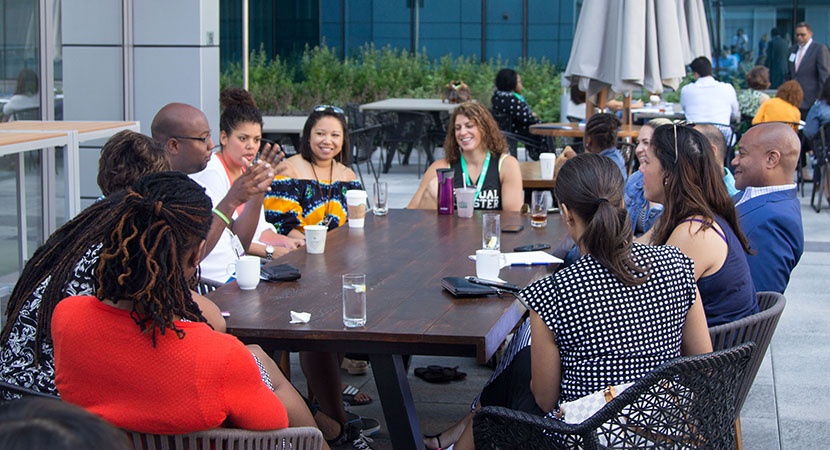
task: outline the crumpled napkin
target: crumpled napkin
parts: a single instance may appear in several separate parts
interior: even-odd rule
[[[302,323],[308,323],[312,314],[305,312],[300,312],[290,311],[291,319],[289,323],[293,324]]]

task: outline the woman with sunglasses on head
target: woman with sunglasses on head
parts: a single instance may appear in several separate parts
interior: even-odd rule
[[[266,219],[282,234],[299,238],[303,237],[303,230],[306,225],[325,225],[331,230],[345,224],[347,219],[346,190],[363,190],[354,172],[349,168],[350,158],[350,149],[346,119],[342,108],[330,105],[319,105],[314,107],[304,126],[300,147],[300,153],[287,159],[285,171],[274,180],[264,202]]]
[[[326,225],[331,231],[347,222],[346,190],[363,189],[355,174],[349,167],[350,149],[346,119],[342,108],[330,105],[319,105],[314,107],[304,126],[300,146],[300,153],[284,160],[285,169],[274,178],[269,191],[265,195],[264,206],[266,219],[281,233],[289,237],[304,238],[303,228],[308,225]],[[301,367],[307,379],[310,399],[318,405],[321,412],[339,422],[330,435],[331,428],[321,425],[324,436],[334,446],[349,442],[357,448],[366,448],[365,437],[373,435],[381,430],[379,424],[375,419],[361,418],[345,411],[343,404],[344,387],[340,381],[340,368],[344,355],[318,352],[300,352],[299,356]],[[359,392],[352,397],[359,404],[367,404],[373,400],[364,393]],[[368,369],[368,363],[350,360],[346,362]]]
[[[731,322],[758,312],[758,305],[746,255],[750,251],[748,241],[740,229],[734,204],[728,194],[709,142],[700,132],[689,126],[673,125],[660,125],[652,134],[650,144],[644,153],[638,154],[646,200],[664,205],[662,215],[650,232],[641,238],[657,245],[674,245],[694,261],[694,272],[709,327]]]
[[[454,170],[453,187],[459,188],[465,185],[476,189],[474,208],[478,210],[494,210],[519,211],[524,201],[521,173],[517,159],[509,154],[507,143],[492,115],[482,104],[474,102],[465,102],[457,107],[451,114],[449,127],[444,145],[445,157],[433,163],[427,170],[416,192],[409,203],[408,208],[417,209],[437,209],[437,195],[438,190],[437,169],[450,168]]]
[[[215,206],[228,194],[234,183],[249,167],[259,162],[259,151],[262,144],[262,116],[249,92],[239,88],[227,88],[221,94],[220,100],[224,109],[220,118],[220,136],[221,150],[213,154],[205,169],[190,176],[203,186]],[[259,207],[259,216],[247,216],[259,219],[248,223],[245,229],[252,230],[250,244],[247,248],[239,249],[246,240],[241,234],[237,236],[228,228],[221,236],[215,246],[205,258],[200,266],[202,278],[223,282],[228,280],[227,266],[244,253],[272,259],[304,245],[304,240],[292,238],[278,234],[266,220],[261,207],[263,197],[261,193],[251,197],[249,201],[238,207],[230,217],[214,209],[214,214],[228,225],[241,218],[243,209],[250,207]],[[279,147],[265,143],[263,150],[263,160],[267,155],[280,153]],[[238,231],[239,226],[232,228]]]

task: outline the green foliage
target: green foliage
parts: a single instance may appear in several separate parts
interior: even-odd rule
[[[341,61],[336,51],[324,44],[313,48],[306,47],[299,62],[293,65],[277,57],[268,60],[263,49],[252,52],[249,61],[249,89],[263,113],[269,115],[305,115],[315,104],[327,104],[366,103],[393,97],[416,98],[439,98],[445,85],[452,80],[462,80],[470,87],[473,98],[489,107],[496,73],[500,68],[512,66],[498,58],[483,62],[474,57],[447,55],[431,61],[424,52],[415,53],[386,46],[379,49],[369,42]],[[513,66],[521,75],[524,88],[523,94],[539,118],[544,121],[559,121],[561,87],[560,69],[546,60],[526,59]],[[243,86],[241,65],[234,64],[223,71],[220,81],[221,87]]]

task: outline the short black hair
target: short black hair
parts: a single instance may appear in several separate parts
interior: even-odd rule
[[[511,69],[507,68],[502,68],[497,74],[496,78],[495,83],[497,90],[506,92],[513,91],[516,89],[518,82],[518,76],[517,72]]]
[[[712,65],[710,60],[704,56],[701,56],[694,59],[690,64],[690,69],[701,77],[712,76]]]

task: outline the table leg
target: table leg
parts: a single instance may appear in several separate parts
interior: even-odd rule
[[[395,450],[412,449],[423,450],[424,446],[419,423],[415,410],[410,388],[407,378],[407,374],[401,355],[371,354],[370,359],[375,380],[392,444]]]

